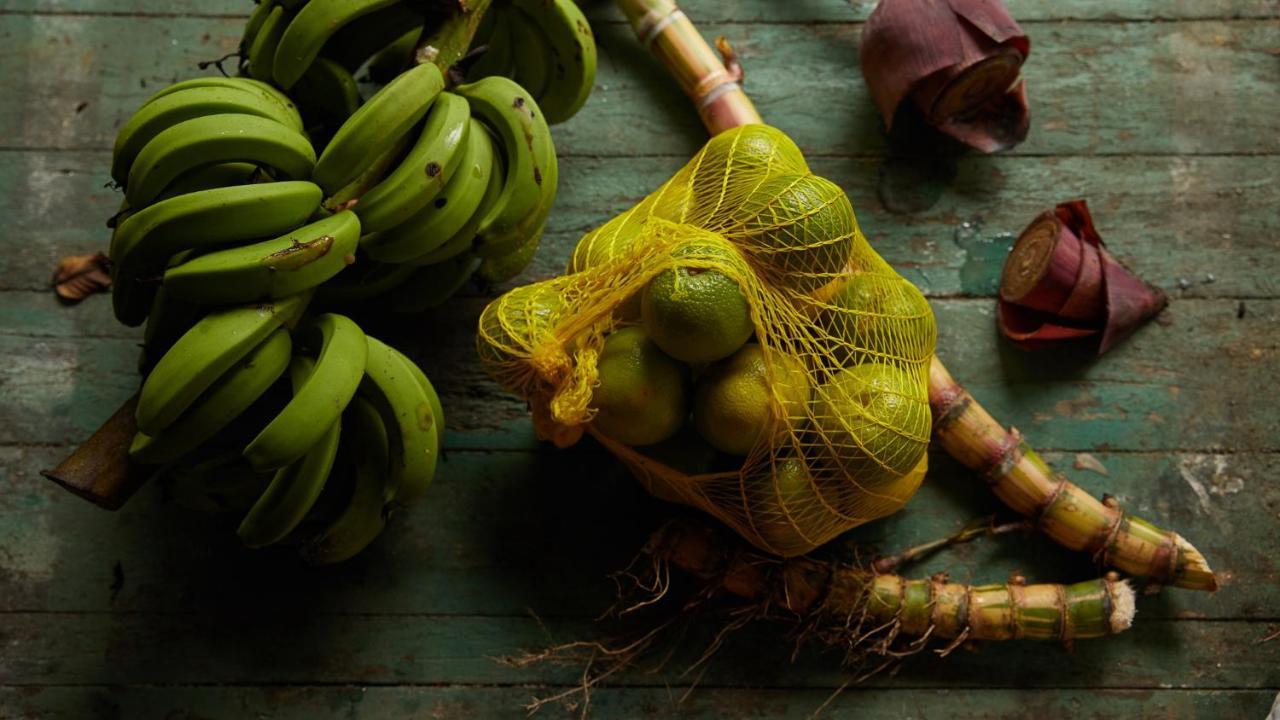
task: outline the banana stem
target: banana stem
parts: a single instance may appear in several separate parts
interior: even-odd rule
[[[1099,562],[1139,576],[1184,588],[1216,591],[1217,581],[1202,554],[1180,535],[1123,512],[1114,498],[1095,499],[1060,473],[1054,472],[1014,429],[1006,430],[955,380],[936,357],[931,366],[929,392],[936,439],[953,458],[987,478],[993,492],[1008,506],[1032,520],[1050,537],[1067,548],[1091,553]]]
[[[466,54],[485,14],[492,4],[492,0],[458,0],[458,9],[433,32],[423,37],[415,51],[414,63],[434,63],[446,78],[450,77],[450,71]]]
[[[136,432],[135,416],[137,399],[136,395],[128,400],[86,441],[78,447],[54,469],[42,471],[41,475],[63,487],[74,494],[109,510],[118,510],[145,481],[148,474],[130,461],[129,449]]]
[[[991,640],[1031,639],[1067,642],[1116,634],[1130,627],[1135,610],[1134,590],[1114,575],[1069,585],[1029,584],[1017,576],[1006,583],[976,586],[949,582],[943,572],[926,579],[910,580],[894,574],[877,574],[857,567],[830,564],[803,557],[781,560],[760,556],[708,526],[688,521],[674,521],[656,532],[646,549],[658,561],[670,564],[742,598],[780,608],[800,617],[819,618],[815,629],[825,640],[858,646],[877,635],[891,639],[897,634],[955,640]]]
[[[741,70],[727,41],[720,37],[717,42],[735,67],[734,71],[728,70],[721,58],[705,41],[689,19],[672,0],[615,0],[635,31],[640,42],[651,50],[675,77],[681,88],[694,104],[711,134],[742,125],[763,122],[753,103],[740,87]]]
[[[1183,588],[1216,591],[1217,581],[1202,554],[1181,536],[1121,511],[1114,499],[1097,500],[1050,468],[1014,431],[1007,431],[954,380],[936,356],[932,361],[929,390],[937,438],[944,448],[962,464],[988,477],[994,493],[1009,506],[1033,520],[1052,539],[1070,549],[1090,551],[1098,560],[1124,571]],[[648,44],[696,105],[711,135],[739,125],[763,122],[755,107],[687,18],[671,0],[616,0],[643,43]]]

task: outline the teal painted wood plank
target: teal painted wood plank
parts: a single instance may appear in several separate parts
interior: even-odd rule
[[[1083,353],[1035,354],[1014,349],[996,333],[990,299],[937,299],[933,302],[940,330],[938,352],[954,373],[1002,421],[1019,427],[1037,447],[1070,450],[1275,450],[1280,431],[1280,414],[1266,394],[1255,391],[1272,383],[1280,305],[1270,300],[1248,300],[1241,318],[1237,299],[1176,299],[1163,315],[1097,363]],[[45,337],[20,327],[0,332],[1,443],[64,443],[80,441],[136,389],[136,341],[128,337],[89,338]],[[435,379],[449,416],[450,446],[460,449],[528,448],[532,440],[525,403],[494,384],[474,357],[474,330],[484,299],[456,300],[449,312],[417,318],[410,327],[399,317],[353,312],[369,333],[402,346]],[[36,304],[53,305],[53,298],[35,294]],[[105,296],[89,302],[106,305]]]
[[[1275,693],[1269,690],[1186,691],[1182,690],[893,690],[850,688],[829,703],[829,691],[699,687],[686,695],[682,687],[665,688],[598,689],[591,694],[591,718],[635,720],[665,718],[744,720],[807,720],[819,707],[830,720],[927,720],[940,717],[962,720],[1020,717],[1087,717],[1096,719],[1165,718],[1216,720],[1223,717],[1262,718],[1271,707]],[[346,720],[384,720],[391,717],[524,719],[530,699],[562,691],[562,687],[355,687],[299,686],[283,688],[234,687],[0,688],[0,710],[28,720],[78,720],[115,717],[144,720],[196,717],[206,720],[238,720],[249,717],[295,720],[342,717]],[[579,718],[580,708],[575,699],[542,707],[536,717]]]
[[[49,610],[59,612],[169,614],[257,608],[265,595],[285,606],[303,602],[316,614],[460,615],[596,617],[614,601],[614,586],[607,576],[627,565],[653,529],[676,511],[672,506],[647,498],[621,467],[593,442],[561,453],[547,447],[536,453],[450,452],[424,501],[393,517],[389,531],[363,555],[345,565],[320,570],[301,567],[288,550],[257,552],[242,549],[233,533],[237,517],[207,517],[171,502],[162,487],[147,488],[118,514],[102,512],[36,477],[37,470],[54,465],[67,447],[0,448],[0,612]],[[1278,619],[1273,595],[1280,578],[1274,531],[1280,488],[1268,481],[1280,472],[1277,454],[1103,453],[1094,454],[1110,475],[1073,468],[1075,454],[1050,453],[1047,458],[1092,494],[1112,493],[1132,512],[1186,535],[1205,553],[1221,577],[1223,589],[1214,595],[1172,590],[1138,600],[1142,622],[1158,618]],[[935,453],[925,485],[901,513],[853,531],[836,545],[838,555],[887,553],[948,535],[972,520],[1005,511],[976,476]],[[979,541],[955,548],[903,571],[914,578],[945,570],[960,582],[999,582],[1016,571],[1037,582],[1074,582],[1098,576],[1091,558],[1061,549],[1039,535]]]
[[[304,602],[276,605],[269,597],[249,612],[163,615],[56,615],[11,613],[0,616],[0,634],[13,649],[0,669],[0,683],[53,685],[286,684],[571,684],[579,681],[583,667],[545,664],[516,669],[499,660],[564,640],[599,639],[610,630],[593,622],[546,619],[442,616],[315,616]],[[896,676],[874,678],[869,686],[951,688],[997,686],[1015,688],[1109,688],[1280,689],[1280,645],[1257,643],[1269,626],[1260,622],[1156,621],[1138,624],[1122,637],[1077,643],[1072,651],[1050,644],[1019,642],[985,645],[977,652],[942,659],[925,652],[904,665]],[[840,668],[839,653],[803,652],[794,664],[788,662],[794,646],[778,624],[756,624],[729,637],[700,679],[711,686],[750,687],[836,688],[850,679]],[[679,677],[715,634],[711,621],[693,627],[666,669],[656,672],[627,671],[611,678],[611,684],[654,687],[691,681]]]
[[[1280,100],[1280,70],[1269,51],[1280,44],[1280,22],[1197,21],[1160,23],[1054,23],[1037,27],[1034,55],[1026,68],[1034,117],[1031,136],[1017,154],[1275,153],[1280,147],[1280,137],[1274,131],[1273,112]],[[0,15],[0,62],[10,69],[0,80],[0,94],[25,100],[0,112],[5,148],[108,148],[115,130],[151,92],[172,80],[197,74],[196,65],[236,49],[240,21],[226,18],[155,18]],[[733,40],[747,69],[747,84],[765,119],[793,133],[804,149],[830,154],[884,154],[883,133],[857,66],[858,24],[709,25],[702,28],[708,36],[724,35]],[[690,154],[703,138],[696,115],[626,26],[599,26],[601,58],[596,92],[580,114],[557,130],[561,152],[587,155]]]
[[[875,158],[814,157],[812,167],[840,184],[849,193],[865,235],[888,261],[931,296],[992,295],[1010,239],[1040,212],[1067,198],[1088,197],[1099,228],[1114,253],[1141,275],[1176,297],[1275,297],[1280,294],[1280,257],[1273,250],[1280,238],[1280,189],[1273,180],[1280,172],[1280,156],[1257,157],[1133,158],[1090,158],[972,157],[959,162],[953,177],[909,185],[910,192],[894,192],[907,171]],[[105,187],[109,162],[105,153],[26,151],[2,154],[12,162],[0,163],[0,209],[25,251],[0,256],[0,290],[45,290],[54,264],[61,255],[105,249],[111,233],[103,224],[119,208],[120,194]],[[559,274],[581,234],[623,210],[665,181],[687,158],[675,156],[635,158],[570,156],[561,161],[563,183],[540,251],[520,282]],[[976,232],[962,229],[964,222],[980,223]],[[1178,286],[1180,277],[1189,280],[1186,290]],[[92,334],[115,332],[102,327]]]
[[[1117,0],[1103,4],[1087,0],[1010,0],[1007,4],[1014,15],[1021,21],[1085,18],[1105,20],[1138,19],[1238,18],[1266,18],[1280,15],[1276,0]],[[698,22],[724,21],[785,23],[822,21],[835,22],[866,18],[875,6],[875,0],[864,0],[788,3],[759,0],[686,0],[679,4]],[[168,14],[191,16],[239,15],[245,12],[250,0],[127,0],[123,2],[108,0],[3,0],[0,11],[56,13]],[[583,5],[592,21],[617,21],[621,18],[606,1],[594,0]]]

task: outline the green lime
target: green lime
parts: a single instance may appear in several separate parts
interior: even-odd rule
[[[688,363],[712,362],[731,355],[749,339],[754,331],[749,304],[737,282],[718,269],[694,265],[670,267],[651,279],[642,294],[641,311],[643,325],[655,343],[671,356]],[[711,244],[689,244],[676,251],[677,255],[704,261],[724,256],[726,264],[740,263],[740,259],[729,257],[731,250]]]
[[[612,332],[606,339],[598,361],[598,384],[592,396],[592,407],[597,411],[593,423],[598,432],[616,441],[633,446],[651,445],[670,437],[680,429],[688,414],[688,369],[661,351],[639,327],[628,327]]]
[[[911,471],[926,451],[930,430],[930,414],[923,379],[914,371],[907,371],[890,364],[870,362],[837,371],[831,380],[816,389],[813,410],[815,430],[821,437],[821,444],[829,448],[838,464],[862,486],[872,486],[891,481]]]
[[[831,307],[821,313],[819,324],[831,337],[830,355],[835,365],[843,366],[854,365],[868,360],[884,362],[896,360],[919,363],[927,361],[933,354],[936,341],[936,325],[929,303],[914,285],[902,278],[871,273],[859,273],[849,277],[830,300]]]
[[[774,285],[809,292],[827,284],[844,273],[857,236],[857,222],[850,202],[842,189],[830,181],[812,174],[777,175],[760,183],[735,212],[724,233],[760,262]]]
[[[693,425],[706,441],[720,451],[745,457],[760,441],[770,441],[778,435],[786,433],[788,419],[803,418],[811,393],[811,385],[803,364],[799,360],[780,352],[766,352],[759,344],[749,343],[729,357],[711,366],[698,380],[693,407]],[[771,379],[769,364],[773,371]]]
[[[819,536],[821,528],[809,525],[822,521],[823,510],[814,477],[803,459],[790,456],[775,463],[769,476],[755,479],[749,490],[747,499],[753,527],[769,549],[778,554],[788,556],[799,554],[811,549],[810,542],[804,538]]]

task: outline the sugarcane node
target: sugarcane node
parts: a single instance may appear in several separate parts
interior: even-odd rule
[[[726,36],[718,36],[715,41],[715,45],[717,50],[720,54],[729,77],[735,82],[742,84],[744,80],[745,73],[743,67],[739,61],[736,51]]]
[[[1056,481],[1054,489],[1037,504],[1030,518],[1034,526],[1038,528],[1043,526],[1044,521],[1050,514],[1053,508],[1072,485],[1071,481],[1065,476],[1060,473],[1054,472],[1052,478]]]
[[[1022,449],[1023,439],[1019,431],[1012,426],[1008,431],[991,449],[984,468],[979,471],[993,484],[1001,482],[1022,458]]]
[[[1113,495],[1109,493],[1103,493],[1101,500],[1104,506],[1114,509],[1119,509],[1120,505],[1119,500]]]
[[[934,430],[940,433],[944,432],[958,419],[965,415],[974,401],[971,395],[960,386],[952,384],[942,388],[936,388],[931,382],[930,387],[930,401]]]
[[[978,61],[961,70],[947,81],[941,89],[929,110],[931,122],[940,123],[971,118],[993,99],[1006,93],[1021,81],[1020,73],[1024,58],[1023,54],[1013,47],[1006,45],[997,49],[993,54]]]

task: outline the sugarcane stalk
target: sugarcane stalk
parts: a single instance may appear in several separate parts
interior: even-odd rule
[[[1003,584],[973,585],[949,582],[944,572],[925,579],[908,579],[895,574],[879,574],[857,567],[820,562],[808,557],[781,559],[763,557],[710,527],[685,520],[672,522],[657,531],[646,548],[651,555],[745,600],[767,604],[800,617],[819,618],[816,626],[827,641],[862,644],[869,629],[889,639],[898,633],[956,641],[1029,639],[1065,642],[1113,635],[1130,628],[1135,610],[1134,590],[1114,574],[1072,585],[1028,584],[1018,576]],[[838,637],[847,632],[860,637]]]
[[[1049,467],[1014,431],[1006,430],[955,381],[937,357],[932,358],[929,388],[935,435],[944,449],[961,463],[986,477],[996,497],[1037,524],[1048,536],[1069,549],[1089,552],[1101,563],[1157,582],[1190,589],[1216,591],[1217,581],[1204,556],[1180,535],[1123,512],[1113,497],[1099,501]],[[696,29],[671,0],[616,0],[642,41],[647,43],[698,107],[708,131],[715,134],[737,125],[764,122],[738,84],[724,101],[733,105],[713,113],[704,112],[708,97],[696,92],[699,88],[720,87],[729,73]]]
[[[1009,507],[1033,520],[1046,535],[1067,548],[1091,553],[1099,562],[1139,576],[1184,588],[1213,591],[1217,588],[1216,579],[1202,554],[1176,532],[1165,530],[1123,511],[1114,498],[1096,499],[1047,464],[1014,429],[1006,430],[957,382],[935,356],[931,365],[929,391],[935,437],[951,456],[987,478],[992,491]]]
[[[681,11],[673,0],[617,0],[617,4],[635,31],[640,42],[651,50],[673,74],[679,85],[696,107],[705,125],[713,135],[740,125],[764,122],[741,86],[741,71],[730,71],[720,57],[703,39],[689,18]],[[733,56],[730,46],[721,38],[720,44],[726,55]]]

